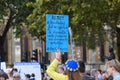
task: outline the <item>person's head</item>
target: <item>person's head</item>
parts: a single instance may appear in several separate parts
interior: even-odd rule
[[[91,69],[91,76],[95,77],[97,74],[97,70],[95,69]]]
[[[0,74],[0,80],[7,80],[9,78],[5,76],[7,75],[6,74],[2,74],[1,76]]]
[[[114,51],[112,46],[109,46],[109,51],[110,53]]]
[[[13,68],[12,71],[13,74],[19,71],[18,70],[17,68]]]
[[[7,73],[6,73],[2,71],[0,73],[0,80],[4,80],[8,79],[8,77]]]
[[[13,80],[20,80],[21,78],[19,73],[17,72],[13,74]]]
[[[102,74],[102,70],[100,69],[98,69],[98,74]]]
[[[108,78],[107,73],[103,73],[102,76],[102,80],[106,80]]]
[[[83,61],[78,61],[80,67],[79,68],[80,73],[84,73],[85,71],[85,65]]]
[[[35,74],[33,73],[32,72],[31,77],[35,77]]]
[[[29,75],[31,74],[27,74],[25,75],[26,79],[27,80],[29,80],[31,76]]]
[[[65,66],[69,80],[81,80],[81,76],[80,76],[78,68],[79,68],[79,63],[75,60],[71,59],[66,61]]]
[[[36,74],[32,73],[30,79],[31,80],[35,80],[35,75]],[[42,73],[42,77],[45,77],[43,75]]]
[[[57,69],[57,72],[63,74],[64,74],[65,70],[63,66],[61,65],[59,65]]]
[[[0,77],[0,80],[6,80],[6,78],[4,77]]]
[[[120,64],[118,60],[114,59],[109,61],[106,63],[106,65],[107,71],[109,75],[113,76],[116,72],[120,72]]]

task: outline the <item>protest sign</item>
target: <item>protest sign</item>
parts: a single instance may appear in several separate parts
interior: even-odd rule
[[[25,76],[26,74],[30,74],[31,76],[32,73],[35,74],[35,80],[42,80],[41,77],[41,68],[39,63],[37,62],[17,62],[15,63],[14,64],[14,68],[17,68],[19,73],[20,73],[21,79],[21,80],[25,80]]]
[[[68,52],[68,26],[69,20],[68,19],[68,15],[59,15],[51,14],[47,14],[46,17],[46,52],[56,52],[56,49],[60,49],[60,52]]]

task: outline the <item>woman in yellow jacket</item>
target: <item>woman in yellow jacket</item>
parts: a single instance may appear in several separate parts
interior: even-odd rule
[[[66,61],[65,66],[66,70],[66,74],[67,75],[56,72],[56,70],[58,66],[61,59],[61,53],[60,52],[56,52],[56,57],[53,61],[49,66],[47,69],[47,74],[54,80],[81,80],[81,77],[78,70],[79,66],[78,62],[75,60],[71,59]]]

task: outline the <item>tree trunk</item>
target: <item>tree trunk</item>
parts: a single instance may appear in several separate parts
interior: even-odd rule
[[[120,28],[117,27],[116,32],[117,30],[117,43],[118,53],[117,56],[118,54],[118,59],[120,62]]]
[[[6,61],[7,60],[6,56],[8,56],[5,52],[4,48],[4,44],[6,39],[7,33],[9,31],[10,27],[10,23],[12,22],[12,18],[11,9],[9,8],[8,7],[9,11],[9,16],[8,14],[9,18],[5,26],[4,25],[4,30],[1,36],[0,37],[0,56],[2,61]]]
[[[100,58],[102,62],[105,62],[105,58],[104,57],[105,55],[104,50],[105,52],[104,48],[104,44],[101,44],[100,49]]]
[[[6,56],[4,49],[4,40],[0,35],[0,55],[1,61],[5,61],[5,54]]]

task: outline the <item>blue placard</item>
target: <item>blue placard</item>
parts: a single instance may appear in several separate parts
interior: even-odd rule
[[[68,15],[59,15],[51,14],[47,14],[46,17],[46,52],[56,52],[56,49],[60,49],[60,52],[68,52],[68,28],[69,20]]]

